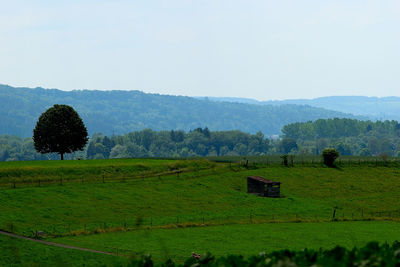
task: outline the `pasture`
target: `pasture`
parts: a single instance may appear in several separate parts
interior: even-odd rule
[[[240,255],[247,257],[264,252],[269,252],[286,249],[299,251],[305,248],[317,250],[321,248],[330,250],[339,244],[346,248],[361,247],[373,240],[383,243],[388,242],[389,244],[400,239],[400,234],[398,230],[399,223],[384,221],[357,221],[355,222],[294,223],[241,224],[204,227],[195,227],[166,229],[138,230],[134,231],[81,236],[71,236],[53,239],[55,241],[71,245],[78,245],[120,254],[151,254],[154,260],[162,262],[170,258],[178,262],[182,262],[189,257],[193,251],[203,255],[209,251],[215,256]]]
[[[246,168],[238,163],[208,161],[203,160],[141,159],[116,160],[9,162],[0,162],[0,229],[28,236],[36,236],[38,232],[43,233],[39,237],[57,242],[73,244],[77,246],[123,252],[150,253],[160,260],[168,256],[181,260],[188,256],[188,251],[209,251],[217,255],[225,255],[229,253],[253,254],[265,250],[289,248],[294,249],[328,247],[338,244],[349,247],[362,245],[369,241],[391,242],[400,239],[395,232],[400,216],[397,202],[400,197],[400,170],[396,164],[351,164],[345,164],[337,168],[327,168],[318,164],[297,164],[293,167],[285,167],[279,164],[266,164],[250,162]],[[246,177],[250,175],[259,175],[269,179],[282,182],[281,189],[282,198],[263,198],[246,193]],[[335,208],[335,220],[345,222],[331,222]]]

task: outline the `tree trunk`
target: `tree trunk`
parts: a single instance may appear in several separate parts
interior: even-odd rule
[[[60,153],[61,159],[62,160],[64,160],[64,153]]]

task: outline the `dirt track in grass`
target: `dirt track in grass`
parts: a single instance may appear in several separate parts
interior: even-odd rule
[[[109,255],[117,255],[114,253],[106,252],[102,251],[85,248],[84,248],[73,246],[46,241],[38,239],[35,239],[7,232],[3,231],[0,230],[0,234],[3,235],[15,238],[32,241],[38,243],[44,244],[46,245],[64,248],[72,249],[89,252],[102,254]]]

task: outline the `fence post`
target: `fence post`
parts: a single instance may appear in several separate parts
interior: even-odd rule
[[[13,187],[15,190],[16,186],[16,183],[14,179],[13,183]]]
[[[104,175],[103,173],[102,178],[103,183],[105,183]]]

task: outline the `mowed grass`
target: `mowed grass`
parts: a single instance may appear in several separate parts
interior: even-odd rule
[[[283,249],[300,250],[305,248],[314,249],[330,249],[338,245],[348,248],[359,247],[373,240],[381,243],[386,242],[391,243],[396,240],[400,240],[399,223],[395,222],[375,221],[361,221],[357,222],[296,223],[279,223],[235,225],[167,229],[139,230],[129,232],[109,233],[98,235],[79,236],[58,238],[53,241],[74,245],[78,245],[117,253],[117,248],[125,253],[144,254],[151,254],[155,260],[160,262],[170,258],[182,262],[194,252],[202,254],[209,252],[217,256],[222,256],[233,254],[248,256],[257,254],[261,252],[270,252]]]
[[[98,229],[107,231],[111,228],[122,227],[134,228],[138,224],[148,226],[173,225],[243,223],[270,221],[322,221],[332,219],[333,207],[339,207],[336,214],[339,218],[358,219],[370,217],[371,212],[386,211],[386,216],[399,216],[397,203],[400,198],[400,169],[393,167],[344,167],[340,170],[322,167],[297,167],[289,168],[276,165],[252,170],[238,169],[231,170],[227,164],[218,164],[201,161],[127,160],[114,160],[110,164],[127,166],[125,172],[129,175],[129,165],[156,165],[155,169],[184,164],[189,171],[178,175],[151,176],[125,181],[115,180],[92,182],[73,182],[60,185],[54,184],[38,186],[30,186],[14,189],[10,187],[0,189],[0,228],[32,236],[35,231],[45,231],[47,235],[81,232]],[[286,197],[273,199],[259,197],[246,193],[247,183],[245,178],[249,175],[260,175],[266,178],[282,182],[281,193]],[[73,165],[77,169],[85,170],[85,166],[101,166],[105,161],[78,161],[66,162],[49,163],[51,168]],[[24,163],[32,168],[36,162]]]
[[[124,266],[127,261],[125,258],[114,256],[81,251],[45,245],[32,242],[33,241],[15,239],[10,237],[0,236],[0,266],[120,266]]]

